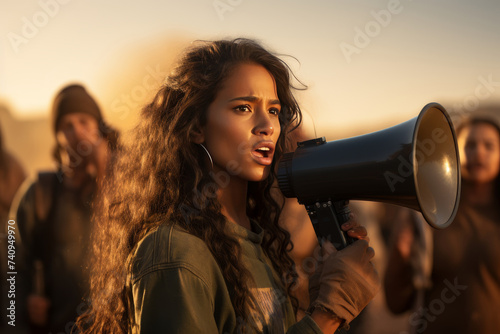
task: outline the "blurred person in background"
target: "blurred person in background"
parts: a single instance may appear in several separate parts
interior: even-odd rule
[[[0,271],[0,277],[1,281],[0,286],[0,309],[3,310],[0,322],[0,332],[4,333],[7,329],[9,318],[4,316],[5,310],[9,307],[8,292],[7,276],[8,268],[8,230],[7,232],[9,210],[12,202],[17,191],[26,177],[25,171],[19,162],[4,146],[1,128],[0,126]],[[15,240],[11,238],[14,246],[16,245]],[[17,233],[16,229],[14,234],[14,238]]]
[[[384,284],[388,306],[393,312],[398,313],[411,309],[414,311],[408,319],[414,333],[476,333],[489,334],[498,333],[500,326],[500,319],[498,312],[500,308],[500,213],[499,197],[500,143],[500,129],[498,124],[493,118],[476,114],[457,126],[457,134],[462,174],[462,187],[460,204],[456,217],[450,226],[443,230],[430,230],[422,220],[421,215],[409,210],[400,210],[400,219],[395,227],[392,246]]]
[[[51,333],[69,332],[77,316],[84,311],[83,298],[89,289],[88,269],[83,267],[87,255],[91,229],[92,201],[103,181],[112,152],[116,149],[118,138],[117,131],[109,127],[103,120],[100,108],[82,85],[74,84],[65,87],[57,94],[53,103],[52,124],[56,140],[53,156],[58,167],[57,171],[39,173],[37,180],[30,185],[13,208],[26,256],[26,271],[23,284],[27,292],[27,315],[32,333]]]
[[[10,207],[16,192],[26,177],[24,169],[20,163],[4,146],[1,128],[0,126],[0,204],[0,217],[3,223],[7,219]]]

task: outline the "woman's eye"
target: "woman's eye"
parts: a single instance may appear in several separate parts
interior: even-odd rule
[[[241,112],[246,112],[250,111],[250,107],[247,105],[241,105],[234,108],[234,109]]]
[[[272,114],[275,115],[279,115],[280,111],[278,108],[272,108],[268,111]]]
[[[465,146],[466,149],[471,149],[475,148],[475,143],[471,142],[467,142]]]
[[[72,130],[73,129],[73,125],[71,124],[66,124],[68,123],[61,125],[61,130],[64,132],[68,132]]]

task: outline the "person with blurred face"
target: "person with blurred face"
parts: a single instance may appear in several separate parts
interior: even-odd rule
[[[500,165],[500,135],[497,126],[487,121],[480,122],[477,120],[468,125],[462,127],[458,137],[460,151],[463,179],[467,187],[471,186],[476,189],[486,197],[486,194],[491,195],[494,189],[495,181],[499,175]]]
[[[25,253],[26,273],[23,277],[24,285],[28,295],[26,305],[30,328],[34,333],[61,332],[68,332],[84,308],[83,298],[89,290],[88,270],[84,269],[88,252],[91,229],[92,202],[104,178],[111,153],[116,147],[118,134],[104,123],[99,106],[82,85],[75,84],[64,87],[56,96],[53,103],[52,122],[56,143],[53,153],[58,168],[57,172],[43,172],[38,174],[38,179],[27,188],[14,209]]]
[[[53,126],[55,131],[57,144],[54,153],[56,160],[60,167],[60,172],[67,175],[64,181],[78,187],[89,178],[102,179],[107,165],[108,149],[109,144],[115,145],[116,139],[116,132],[108,127],[103,121],[99,107],[81,85],[70,85],[62,90],[55,100],[53,110]],[[111,139],[111,144],[107,139]]]
[[[415,311],[409,319],[409,324],[416,333],[497,333],[500,326],[500,318],[497,313],[500,308],[500,268],[497,263],[500,255],[500,127],[491,117],[481,116],[473,116],[457,126],[457,133],[462,175],[462,190],[458,212],[452,224],[444,230],[429,231],[429,238],[424,238],[417,232],[422,230],[422,226],[417,216],[402,209],[402,217],[406,217],[406,223],[396,227],[393,247],[386,274],[385,284],[387,301],[390,309],[396,313],[400,313],[411,308]],[[417,258],[424,246],[430,249],[429,256]]]

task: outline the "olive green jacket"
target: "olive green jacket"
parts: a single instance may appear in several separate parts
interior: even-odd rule
[[[309,315],[295,324],[295,316],[289,299],[284,292],[278,278],[261,246],[264,231],[256,223],[251,227],[256,233],[248,230],[236,224],[230,223],[228,228],[239,238],[242,249],[242,258],[253,277],[256,286],[251,290],[264,316],[258,318],[253,327],[235,315],[230,298],[230,290],[226,284],[220,269],[205,243],[200,239],[173,226],[162,226],[150,232],[140,243],[132,259],[132,271],[128,278],[129,301],[134,312],[131,321],[131,333],[237,333],[243,328],[258,328],[257,332],[266,333],[323,333]]]

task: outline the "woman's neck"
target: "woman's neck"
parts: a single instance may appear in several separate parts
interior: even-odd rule
[[[230,221],[246,228],[250,230],[251,228],[250,221],[246,213],[248,181],[235,177],[231,177],[227,186],[219,188],[217,195],[222,208],[221,213]]]
[[[474,183],[466,181],[463,181],[462,186],[464,191],[462,191],[462,195],[467,202],[474,204],[485,205],[489,204],[493,201],[495,188],[493,182],[487,183]]]

